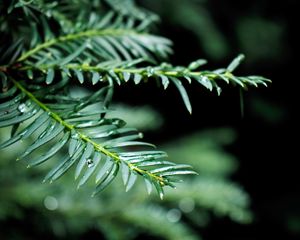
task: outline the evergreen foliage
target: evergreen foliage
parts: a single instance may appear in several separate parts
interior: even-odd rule
[[[60,158],[62,154],[58,154],[53,161],[49,161],[39,168],[34,168],[30,171],[24,168],[14,168],[11,160],[31,141],[29,139],[3,150],[3,157],[0,163],[0,183],[2,187],[0,197],[0,215],[1,227],[0,238],[5,239],[18,238],[23,239],[29,234],[30,238],[39,238],[46,235],[50,239],[84,239],[90,237],[85,237],[90,231],[94,232],[93,237],[98,237],[100,233],[104,235],[103,239],[115,240],[128,239],[143,239],[144,234],[154,239],[201,239],[202,230],[219,218],[224,219],[228,218],[239,224],[249,224],[252,220],[252,213],[248,210],[250,202],[248,194],[236,183],[230,180],[230,176],[236,170],[238,161],[224,150],[223,146],[232,145],[236,140],[236,133],[231,129],[223,129],[207,130],[177,139],[173,139],[162,147],[167,151],[174,162],[178,163],[184,158],[186,162],[194,166],[195,171],[201,173],[199,177],[187,179],[175,190],[168,188],[163,202],[154,195],[148,197],[142,181],[137,181],[135,186],[130,192],[120,191],[123,184],[121,178],[117,178],[114,183],[98,197],[90,198],[89,191],[95,184],[91,183],[86,187],[74,192],[74,178],[72,172],[67,173],[64,178],[46,187],[40,184],[40,177],[52,168]],[[9,129],[0,129],[0,141],[9,135]],[[24,222],[28,222],[29,226],[16,228],[19,222],[24,226]],[[127,107],[126,111],[132,114],[136,111]],[[43,150],[39,149],[33,156],[39,156]],[[8,222],[15,222],[11,226],[5,227]],[[128,118],[128,124],[133,123]],[[143,129],[148,126],[139,126]]]
[[[212,71],[202,70],[205,60],[200,59],[190,63],[187,67],[170,65],[166,60],[172,52],[172,42],[168,39],[150,33],[158,19],[156,15],[138,7],[131,1],[109,0],[66,0],[60,1],[38,0],[16,0],[0,2],[0,30],[1,34],[0,67],[1,88],[0,93],[0,127],[11,127],[10,138],[0,144],[0,149],[31,137],[35,138],[25,149],[18,159],[26,162],[29,167],[38,165],[53,159],[59,154],[63,154],[59,161],[46,176],[44,180],[52,182],[66,173],[71,167],[75,165],[75,177],[78,181],[78,188],[86,183],[93,176],[97,185],[93,194],[99,193],[111,183],[120,171],[126,191],[130,190],[136,181],[138,175],[142,176],[149,192],[154,187],[162,199],[165,186],[173,187],[178,180],[177,175],[196,174],[190,165],[174,163],[164,160],[168,156],[165,152],[151,149],[154,145],[140,141],[142,134],[135,129],[126,127],[124,120],[106,117],[112,99],[115,85],[121,85],[131,81],[137,84],[154,80],[166,90],[171,83],[177,88],[188,111],[192,112],[191,104],[184,84],[196,82],[211,91],[215,89],[219,95],[221,91],[220,82],[226,82],[244,89],[250,86],[266,85],[269,80],[259,76],[238,77],[232,73],[244,57],[240,55],[226,67]],[[75,84],[94,89],[93,93],[80,97],[73,95],[72,88]],[[33,152],[41,148],[44,150],[44,154],[33,157]]]

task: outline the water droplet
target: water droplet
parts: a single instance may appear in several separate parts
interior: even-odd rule
[[[77,133],[73,133],[75,134],[72,134],[71,138],[75,139],[79,139],[79,134]]]
[[[188,213],[193,211],[195,207],[195,203],[193,199],[191,198],[182,198],[184,199],[180,200],[179,205],[180,210],[184,212],[184,213]]]
[[[102,81],[100,82],[104,81],[104,79],[103,75],[99,73],[99,81]]]
[[[44,200],[44,204],[45,208],[52,211],[57,209],[58,207],[58,202],[56,198],[52,196],[47,196]]]
[[[203,76],[202,79],[203,81],[208,82],[209,82],[209,79],[205,76]]]
[[[181,217],[181,215],[182,215],[180,210],[176,209],[172,209],[168,211],[166,215],[167,218],[169,222],[175,223],[179,221]]]
[[[114,119],[112,122],[112,124],[117,126],[118,127],[122,127],[126,125],[126,122],[120,119]]]
[[[139,138],[143,138],[143,133],[140,132],[138,135]]]
[[[23,103],[18,106],[18,110],[22,113],[26,112],[28,110],[26,104]]]
[[[147,73],[148,77],[151,77],[155,72],[153,68],[152,67],[148,67],[147,70],[148,75]]]
[[[90,168],[94,166],[94,163],[92,159],[87,159],[86,162],[88,168]]]

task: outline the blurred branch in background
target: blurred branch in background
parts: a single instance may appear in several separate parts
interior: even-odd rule
[[[199,45],[204,52],[207,56],[214,60],[219,60],[223,59],[228,55],[229,51],[229,47],[225,37],[218,28],[211,14],[207,7],[207,1],[203,0],[163,0],[159,1],[143,0],[141,2],[151,9],[158,13],[162,16],[162,19],[168,19],[168,24],[169,24],[180,31],[184,30],[190,32],[198,41]],[[194,48],[198,48],[195,45]]]
[[[283,62],[287,57],[290,52],[286,37],[287,27],[285,22],[281,19],[273,17],[267,16],[264,12],[268,7],[267,1],[252,1],[246,2],[243,11],[240,10],[240,6],[234,1],[192,0],[162,0],[158,1],[146,0],[140,0],[140,2],[160,15],[161,15],[168,27],[180,34],[190,34],[190,40],[195,39],[199,42],[189,48],[203,51],[200,55],[214,61],[221,61],[240,52],[244,53],[248,59],[245,65],[257,67],[258,62],[272,61]],[[177,40],[179,44],[182,39],[179,38],[175,40],[175,46]],[[190,53],[188,45],[184,50]],[[186,57],[193,57],[189,53]]]
[[[198,230],[208,225],[211,219],[227,216],[237,223],[250,223],[253,215],[248,211],[249,203],[249,198],[239,185],[229,180],[230,175],[237,170],[237,163],[233,156],[223,151],[223,145],[229,145],[233,143],[235,138],[235,132],[231,129],[218,129],[216,130],[209,130],[169,142],[164,148],[170,153],[170,159],[176,162],[184,161],[193,165],[200,174],[198,178],[188,178],[182,183],[178,184],[177,190],[168,191],[166,198],[163,202],[154,194],[149,197],[144,189],[142,182],[138,182],[137,186],[127,193],[123,190],[121,178],[99,196],[91,198],[89,187],[76,190],[73,183],[73,174],[68,174],[58,181],[48,185],[42,185],[39,179],[51,168],[54,161],[42,166],[28,170],[24,167],[14,167],[10,165],[23,164],[13,161],[22,147],[23,142],[13,149],[7,148],[2,156],[0,171],[0,182],[1,186],[0,201],[1,209],[0,214],[1,228],[0,235],[1,239],[26,239],[32,237],[39,237],[47,235],[49,239],[65,238],[76,239],[81,239],[93,232],[93,236],[103,236],[110,240],[135,239],[142,236],[150,236],[152,240],[158,237],[171,240],[177,239],[188,240],[201,239]],[[123,105],[116,105],[119,114],[123,113],[129,124],[136,124],[136,119],[129,116],[139,116],[139,119],[145,119],[139,123],[141,130],[155,128],[162,120],[158,113],[148,107],[131,107]],[[9,129],[1,130],[1,140],[9,133]],[[13,226],[21,224],[25,225],[17,228]],[[94,184],[90,184],[91,189]]]
[[[283,39],[285,27],[282,23],[275,22],[268,19],[256,16],[248,16],[246,17],[241,17],[236,24],[236,33],[240,50],[241,51],[246,54],[250,62],[249,64],[257,64],[260,62],[271,60],[276,62],[282,61],[282,58],[286,58],[286,52],[282,43],[284,39]]]

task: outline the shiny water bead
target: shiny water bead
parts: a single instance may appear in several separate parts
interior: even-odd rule
[[[26,104],[23,103],[18,106],[18,110],[22,113],[26,112],[28,110]]]
[[[90,168],[94,166],[94,163],[92,159],[88,159],[87,158],[86,163],[89,169]]]

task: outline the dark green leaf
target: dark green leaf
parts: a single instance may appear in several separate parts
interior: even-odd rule
[[[53,139],[57,136],[64,130],[64,126],[61,125],[57,123],[55,123],[52,128],[51,126],[48,131],[43,132],[44,134],[40,135],[43,137],[39,137],[33,144],[26,148],[26,150],[20,157],[21,160],[23,158],[41,146],[45,144]]]
[[[97,185],[96,189],[93,193],[92,196],[94,196],[104,190],[115,178],[116,177],[119,170],[119,165],[117,164],[116,163],[113,167],[113,168],[108,175],[104,178],[102,182]]]
[[[97,72],[92,72],[92,84],[95,85],[101,78],[99,73]]]
[[[19,37],[17,41],[14,42],[6,49],[4,53],[2,53],[1,59],[6,60],[8,64],[11,64],[14,60],[12,56],[14,55],[14,52],[18,52],[18,54],[21,50],[23,45],[23,37]]]
[[[101,45],[103,49],[104,48],[114,59],[121,61],[122,59],[115,49],[106,39],[102,38],[98,37],[100,38],[97,38],[97,43]]]
[[[227,68],[227,71],[231,72],[235,70],[242,61],[243,59],[244,61],[245,56],[242,54],[239,55],[231,62]]]
[[[15,136],[4,142],[0,144],[0,150],[13,144],[19,141],[24,133],[26,132],[24,130],[23,132]]]
[[[13,137],[16,135],[20,125],[20,123],[13,125],[12,127],[10,136]]]
[[[47,71],[46,82],[47,84],[51,84],[53,82],[55,73],[54,69],[50,69]]]
[[[131,159],[137,158],[141,158],[146,156],[150,156],[160,158],[167,157],[167,156],[166,152],[162,151],[134,151],[136,152],[131,152],[119,153],[119,156],[129,158],[133,158]]]
[[[217,74],[218,77],[223,80],[228,84],[230,82],[228,78],[229,77],[227,77],[222,74]]]
[[[12,87],[7,91],[3,91],[5,92],[0,91],[0,99],[2,99],[13,96],[17,90],[18,89],[14,86]],[[0,104],[0,108],[1,110],[1,106],[5,105],[8,103],[6,102]],[[16,97],[20,96],[18,97],[22,96],[20,97],[24,96],[23,93],[20,94]]]
[[[81,84],[84,82],[84,78],[83,74],[80,70],[74,69],[73,70],[75,73],[77,77],[77,78]]]
[[[158,194],[159,194],[160,199],[163,200],[164,194],[163,188],[159,182],[157,181],[153,181],[153,183],[156,189]]]
[[[116,143],[117,144],[119,144],[120,143],[129,141],[137,139],[142,137],[143,136],[139,133],[135,134],[134,134],[121,137],[112,139],[112,140],[105,141],[105,142],[101,144],[106,147],[114,147]]]
[[[170,77],[171,80],[175,85],[179,91],[186,107],[190,114],[192,113],[192,109],[190,101],[187,93],[184,87],[181,82],[177,79],[173,77]]]
[[[68,153],[69,151],[69,156],[72,156],[74,153],[76,149],[80,143],[80,141],[77,136],[76,134],[72,134],[71,139],[69,144]]]
[[[13,118],[3,121],[0,122],[0,127],[4,127],[13,125],[19,123],[20,123],[32,117],[36,114],[38,110],[36,109],[34,109],[29,112]]]
[[[198,173],[194,171],[190,170],[175,170],[173,171],[166,172],[159,174],[161,177],[169,176],[178,175],[188,175],[193,174],[197,175]]]
[[[101,29],[102,28],[106,27],[111,21],[115,14],[113,11],[109,11],[101,20],[97,25],[97,28]]]
[[[177,164],[179,165],[170,166],[159,168],[149,171],[154,174],[166,172],[180,169],[180,170],[184,169],[188,169],[192,167],[190,165],[182,164]]]
[[[137,179],[137,174],[135,172],[131,172],[129,177],[128,180],[127,184],[126,185],[126,190],[124,191],[128,192],[133,186]]]
[[[87,44],[85,43],[80,47],[76,50],[76,51],[72,53],[68,56],[60,61],[59,64],[61,66],[65,65],[70,62],[72,61],[83,52],[86,48]]]
[[[191,84],[192,81],[190,77],[186,75],[183,77]]]
[[[94,147],[89,141],[86,145],[86,147],[81,157],[81,158],[78,163],[75,171],[75,178],[76,180],[79,176],[83,168],[86,163],[87,159],[93,154],[94,150]]]
[[[148,143],[136,141],[126,141],[124,142],[123,142],[112,144],[112,147],[120,147],[135,146],[144,146],[155,147],[155,145]]]
[[[130,173],[130,171],[129,166],[122,161],[121,160],[121,165],[122,179],[125,186],[127,185],[125,184],[127,184]]]
[[[152,190],[152,184],[150,180],[149,180],[147,175],[142,176],[144,177],[144,179],[146,187],[148,194],[151,194]]]
[[[109,76],[110,77],[116,81],[118,85],[121,85],[121,80],[119,76],[112,70],[111,71],[110,69],[109,74],[107,77],[109,80]]]
[[[51,176],[51,182],[56,180],[64,174],[78,159],[81,156],[83,148],[84,148],[83,145],[81,145],[74,154],[74,155],[67,159],[69,160],[65,162],[62,167],[57,170],[53,176]]]
[[[240,79],[234,76],[230,76],[230,79],[234,82],[241,86],[241,87],[245,87],[245,86]]]
[[[190,70],[194,70],[200,67],[201,66],[206,64],[207,62],[207,61],[203,59],[199,59],[199,60],[194,61],[189,64],[188,69]]]
[[[19,115],[20,115],[20,111],[18,110],[15,110],[11,111],[5,111],[0,114],[0,122],[3,121],[8,120],[6,119],[10,119]]]
[[[16,108],[19,104],[19,103],[24,97],[24,95],[22,94],[20,94],[18,95],[12,99],[8,101],[6,101],[0,104],[0,111],[7,110],[7,108],[13,108],[11,107]]]
[[[109,82],[108,90],[107,91],[104,101],[103,106],[104,104],[104,109],[107,109],[109,106],[111,102],[113,96],[114,90],[114,84],[111,77],[107,76],[107,78]],[[100,116],[103,117],[104,117],[104,115]]]
[[[165,75],[160,75],[160,77],[162,80],[162,82],[164,89],[168,89],[167,88],[169,84],[169,80],[168,77],[164,76]]]
[[[121,43],[118,42],[115,38],[111,37],[106,37],[107,40],[121,53],[122,53],[123,57],[127,60],[132,60],[132,57],[130,55]]]
[[[27,74],[28,78],[32,80],[33,78],[33,73],[31,69],[29,69],[28,71],[27,69]]]
[[[37,156],[36,158],[32,159],[29,160],[28,167],[35,166],[40,164],[46,161],[53,156],[61,149],[65,146],[65,145],[69,139],[69,133],[66,133],[54,146],[43,155],[41,156]]]
[[[78,184],[78,188],[84,184],[86,183],[86,182],[91,176],[95,171],[101,159],[101,154],[99,152],[95,152],[95,153],[92,160],[92,164],[88,165],[88,169],[86,170],[84,174],[80,180]]]
[[[129,36],[124,38],[125,45],[128,49],[135,57],[139,57],[141,56],[146,59],[152,59],[152,56],[139,44],[132,38]]]
[[[139,167],[146,167],[153,166],[166,165],[170,165],[174,166],[177,164],[168,161],[160,160],[151,160],[153,161],[148,161],[140,162],[136,164],[135,165]]]
[[[134,81],[136,85],[140,83],[142,79],[142,75],[137,73],[135,74],[134,75]]]
[[[129,73],[125,71],[123,73],[122,71],[123,77],[125,82],[128,82],[130,78],[130,73]]]
[[[105,163],[96,176],[96,183],[98,183],[103,179],[110,174],[115,164],[113,160],[108,157],[107,158]]]
[[[204,76],[197,76],[199,77],[195,77],[197,81],[198,82],[211,91],[212,91],[213,87],[212,83],[211,82],[208,77]]]

